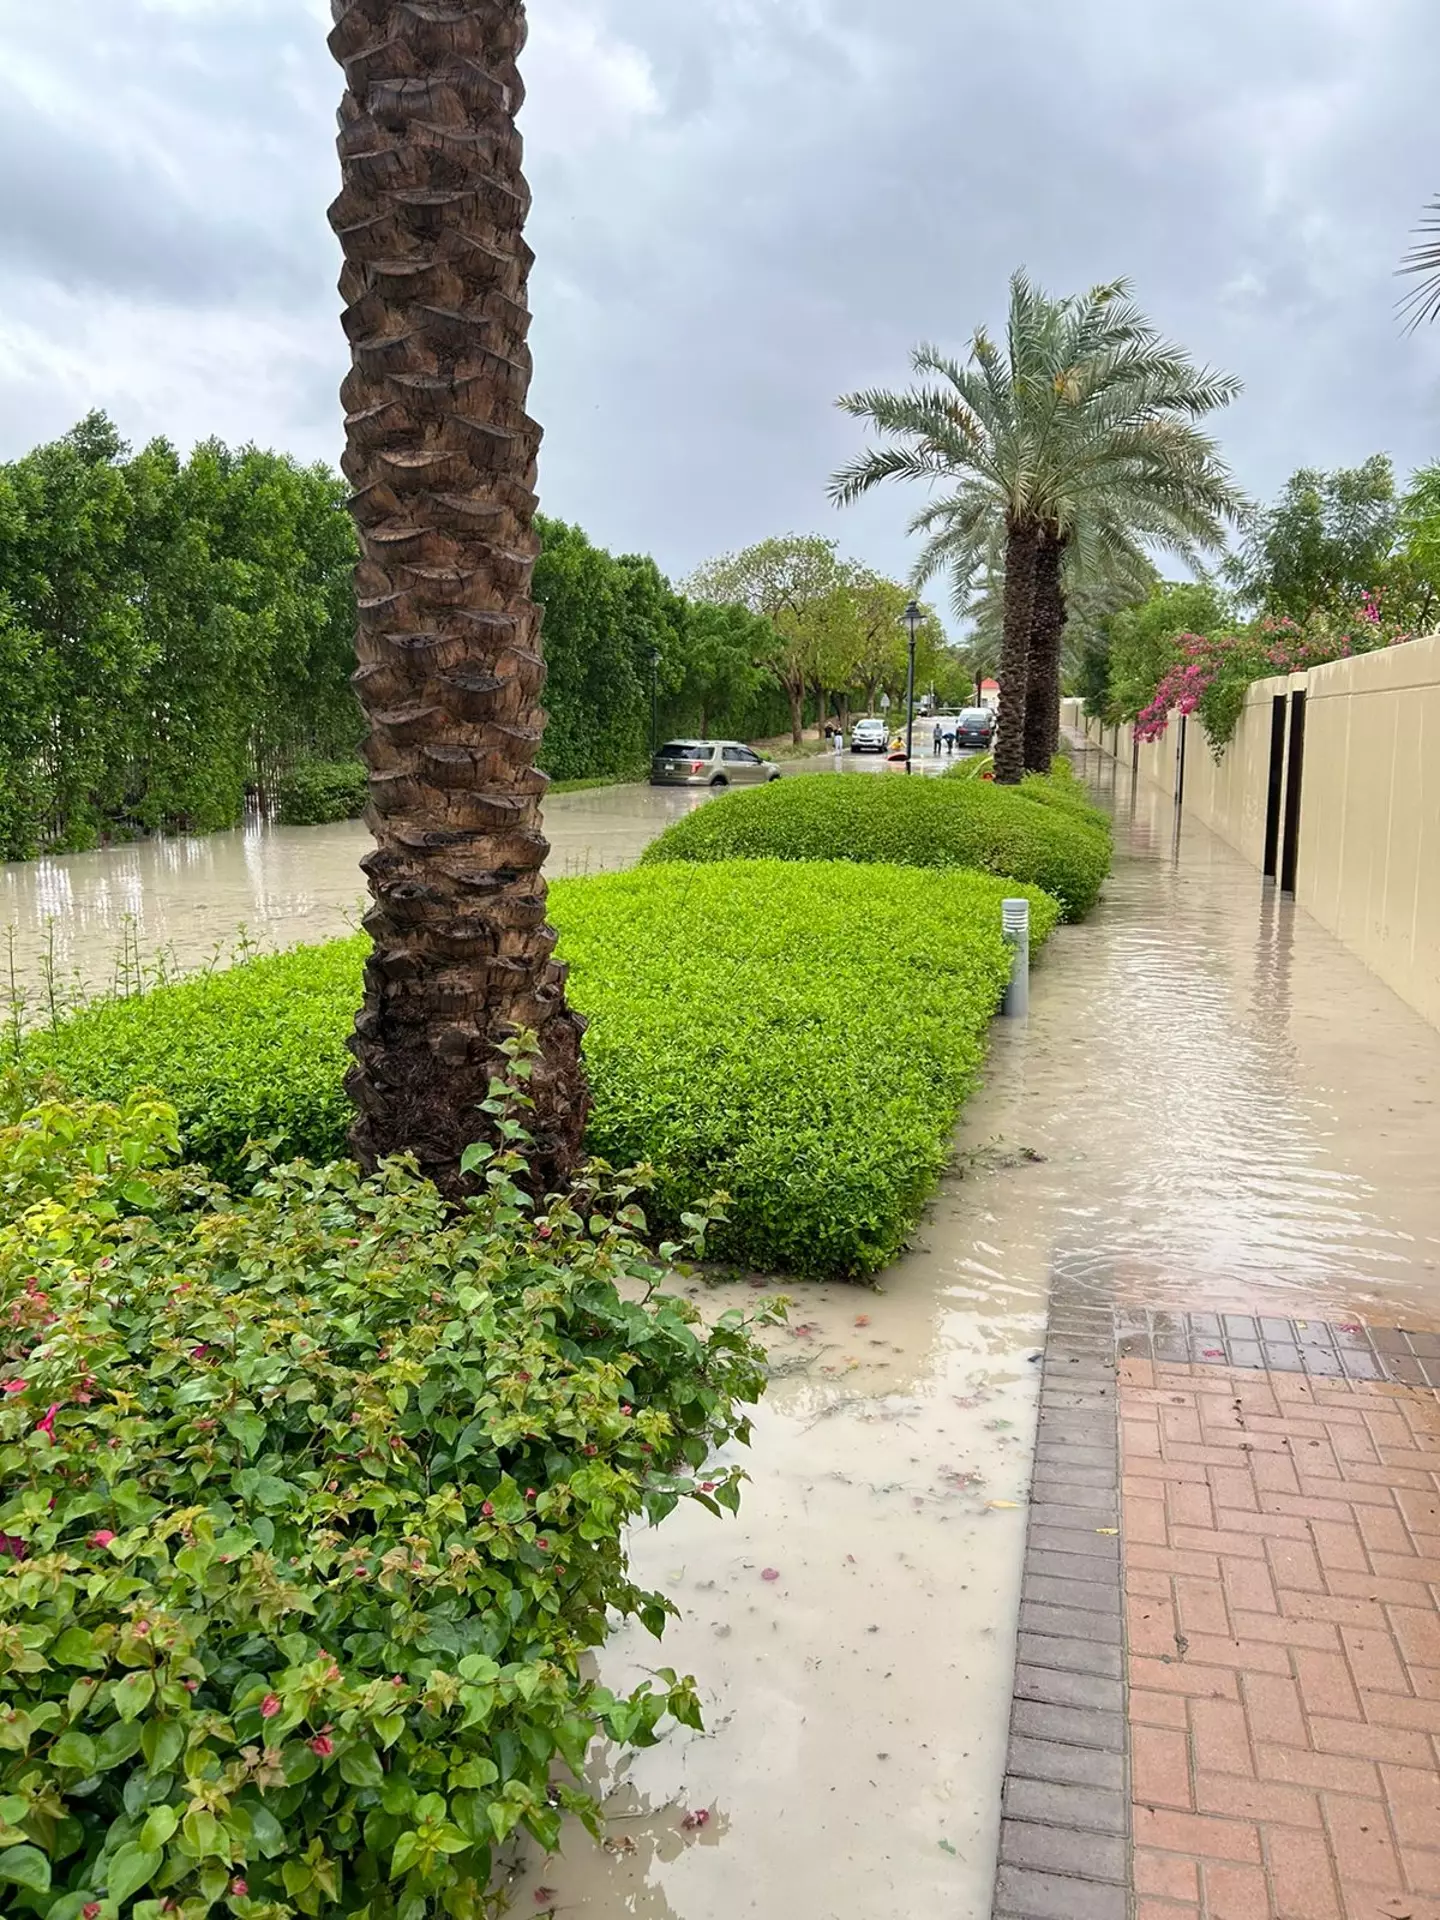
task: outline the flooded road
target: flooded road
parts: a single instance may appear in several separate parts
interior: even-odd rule
[[[18,977],[34,991],[48,953],[67,982],[77,976],[91,989],[108,985],[117,953],[130,940],[147,962],[163,952],[177,971],[191,971],[230,951],[241,930],[270,948],[321,941],[356,927],[366,905],[365,879],[357,863],[374,842],[362,821],[349,821],[317,828],[262,825],[201,837],[161,838],[94,852],[0,865],[0,927],[13,928]],[[554,848],[549,870],[556,877],[628,866],[670,821],[693,808],[705,796],[635,785],[556,795],[546,803],[546,825]]]
[[[1188,824],[1177,846],[1169,803],[1093,754],[1086,768],[1117,813],[1117,868],[1091,921],[1059,932],[1035,974],[1029,1022],[996,1024],[985,1086],[966,1109],[952,1171],[903,1258],[875,1291],[800,1285],[748,1463],[754,1477],[737,1523],[683,1512],[634,1542],[638,1579],[672,1595],[683,1612],[661,1647],[627,1629],[604,1652],[604,1677],[620,1686],[662,1662],[698,1676],[708,1732],[681,1732],[596,1778],[611,1817],[607,1848],[567,1831],[562,1858],[530,1860],[513,1888],[516,1912],[684,1920],[871,1920],[985,1920],[989,1913],[1041,1331],[1051,1275],[1062,1265],[1103,1299],[1198,1309],[1229,1305],[1440,1326],[1440,1037],[1302,912],[1263,894],[1257,873],[1204,829]],[[69,858],[66,889],[32,869],[5,868],[0,918],[52,913],[71,964],[101,966],[128,911],[146,933],[200,959],[242,921],[267,942],[324,938],[354,912],[363,829],[348,825]],[[555,798],[547,815],[560,873],[626,864],[690,795],[629,788]],[[739,1285],[703,1289],[709,1309],[754,1297]]]

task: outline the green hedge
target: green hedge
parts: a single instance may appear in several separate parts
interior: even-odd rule
[[[365,765],[357,760],[305,762],[295,768],[278,783],[276,797],[276,816],[282,825],[315,825],[361,817],[368,802],[368,778]]]
[[[397,1170],[363,1185],[350,1167],[281,1169],[242,1200],[173,1164],[175,1114],[142,1100],[123,1109],[43,1105],[0,1132],[0,1913],[56,1920],[258,1920],[341,1913],[386,1920],[486,1915],[500,1847],[520,1826],[551,1851],[567,1809],[594,1823],[600,1811],[580,1786],[596,1738],[649,1747],[672,1719],[700,1726],[694,1683],[663,1667],[620,1697],[597,1683],[593,1654],[617,1617],[636,1617],[658,1636],[673,1607],[632,1578],[628,1539],[685,1501],[734,1510],[743,1473],[713,1460],[721,1446],[746,1439],[764,1368],[746,1318],[729,1313],[708,1331],[635,1232],[641,1222],[625,1193],[587,1189],[536,1220],[515,1185],[517,1157],[491,1155],[483,1197],[464,1214],[447,1213],[433,1188]]]
[[[575,1003],[592,1018],[585,1044],[595,1103],[588,1144],[613,1165],[653,1162],[658,1178],[651,1213],[665,1226],[719,1189],[731,1194],[730,1219],[712,1238],[717,1254],[752,1265],[814,1275],[861,1275],[881,1268],[902,1244],[945,1159],[951,1123],[975,1080],[1008,970],[998,904],[1015,886],[977,873],[774,861],[655,867],[555,884],[551,895]],[[350,1113],[341,1085],[365,948],[364,936],[286,953],[89,1010],[30,1042],[27,1061],[85,1096],[112,1099],[151,1084],[177,1104],[188,1152],[229,1178],[241,1172],[247,1139],[278,1135],[284,1151],[322,1160],[341,1154]],[[1031,888],[1034,940],[1042,943],[1058,917],[1054,901]]]
[[[885,862],[923,867],[968,868],[1005,876],[1040,887],[1061,902],[1066,919],[1079,919],[1093,907],[1111,863],[1110,832],[1057,805],[1036,804],[1038,796],[978,780],[818,774],[720,798],[673,823],[645,852],[643,863],[775,858],[802,861]]]

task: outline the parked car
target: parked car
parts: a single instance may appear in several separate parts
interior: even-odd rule
[[[889,750],[890,734],[888,724],[883,719],[865,718],[856,722],[852,729],[850,748],[851,752],[874,751],[885,753]]]
[[[988,750],[992,743],[997,718],[991,709],[980,707],[964,710],[955,723],[956,747]]]
[[[743,742],[678,740],[663,745],[653,758],[650,779],[652,785],[723,788],[729,785],[759,784],[780,778],[781,770],[775,763],[763,759]]]

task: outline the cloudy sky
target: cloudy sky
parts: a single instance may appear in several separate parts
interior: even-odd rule
[[[675,575],[717,551],[786,529],[827,531],[873,565],[904,571],[907,501],[899,492],[840,515],[824,502],[825,477],[857,444],[858,427],[832,408],[841,389],[904,379],[908,348],[923,337],[958,346],[1002,310],[1007,274],[1022,262],[1056,291],[1127,273],[1153,316],[1202,358],[1241,375],[1247,391],[1221,425],[1232,463],[1252,493],[1269,493],[1296,465],[1348,463],[1382,447],[1403,467],[1440,456],[1440,328],[1407,340],[1396,320],[1394,267],[1440,174],[1432,101],[1440,34],[1436,0],[600,0],[533,0],[525,128],[534,198],[536,413],[546,427],[543,502],[614,548],[649,550]],[[337,186],[332,134],[339,76],[326,51],[324,0],[0,0],[7,97],[0,137],[0,458],[105,407],[132,440],[220,435],[334,460],[343,354],[325,209]]]

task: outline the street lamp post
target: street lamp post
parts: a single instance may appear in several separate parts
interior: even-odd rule
[[[652,675],[651,753],[653,758],[658,749],[658,669],[661,658],[660,649],[652,647],[650,659]]]
[[[917,632],[924,619],[924,614],[916,601],[912,600],[908,605],[903,617],[908,630],[908,659],[906,704],[907,716],[905,759],[905,770],[908,776],[912,771],[915,665]]]

